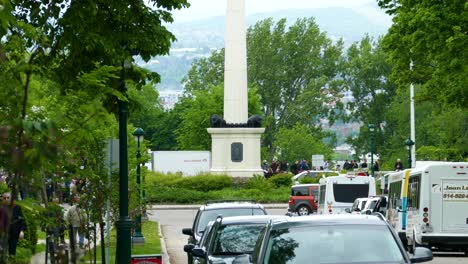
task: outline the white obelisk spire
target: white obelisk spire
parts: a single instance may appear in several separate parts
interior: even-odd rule
[[[245,15],[245,0],[227,0],[226,34],[225,39],[225,55],[224,90],[224,120],[228,123],[247,123],[248,115],[247,69],[246,44]]]

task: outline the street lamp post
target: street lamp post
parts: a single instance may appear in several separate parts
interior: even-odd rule
[[[132,239],[133,237],[133,243],[142,244],[144,244],[145,239],[142,233],[141,224],[142,215],[141,210],[142,206],[141,205],[141,191],[140,185],[141,187],[140,178],[140,160],[141,156],[140,149],[140,143],[143,139],[144,135],[144,130],[141,128],[136,128],[133,134],[137,143],[137,150],[136,154],[137,162],[136,179],[138,199],[138,208],[136,218],[136,224],[134,233]]]
[[[373,161],[374,153],[374,136],[375,128],[374,124],[369,124],[368,127],[369,131],[370,145],[370,151],[371,157],[370,168],[372,177],[374,177],[374,159]]]
[[[412,168],[412,152],[411,154],[412,146],[416,143],[409,138],[405,141],[405,144],[408,150],[408,168]]]
[[[127,100],[118,100],[119,120],[119,219],[116,223],[117,233],[116,258],[118,264],[127,264],[131,262],[131,230],[133,223],[128,214],[128,207],[129,203],[128,196],[128,160],[127,127],[128,104]],[[127,89],[125,83],[125,69],[126,63],[122,62],[121,76],[120,81],[120,91],[125,98],[127,97]]]

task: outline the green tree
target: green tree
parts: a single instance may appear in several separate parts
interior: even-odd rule
[[[369,136],[368,124],[374,124],[376,129],[375,132],[375,139],[376,153],[382,153],[380,148],[384,143],[384,139],[382,135],[382,128],[381,124],[385,124],[386,114],[396,93],[396,85],[388,79],[392,69],[391,65],[386,62],[388,56],[383,50],[379,42],[375,42],[369,36],[365,36],[359,43],[353,43],[348,49],[346,58],[345,77],[346,88],[353,93],[354,101],[347,104],[347,109],[350,113],[346,119],[363,124],[358,137],[347,140],[352,144],[358,155],[365,154],[370,152]]]
[[[468,39],[466,34],[468,23],[468,5],[465,0],[441,1],[425,0],[419,1],[397,0],[378,0],[378,5],[393,17],[393,24],[384,39],[384,45],[389,54],[389,59],[393,66],[392,78],[401,87],[406,87],[411,82],[423,85],[425,88],[424,99],[433,100],[446,105],[460,106],[466,109],[466,85],[468,81],[468,51]],[[409,69],[412,61],[413,69]]]
[[[305,124],[297,123],[293,128],[280,128],[275,138],[274,144],[278,149],[278,160],[285,160],[290,162],[294,162],[294,160],[309,159],[314,155],[319,154],[324,154],[326,159],[331,159],[332,149],[323,143],[324,133],[319,129],[307,127]]]
[[[320,117],[329,117],[332,124],[334,110],[326,105],[337,100],[340,82],[338,78],[340,74],[339,70],[340,64],[342,45],[341,41],[335,44],[319,29],[313,18],[299,19],[286,30],[286,19],[281,19],[275,24],[272,19],[267,19],[257,23],[248,30],[248,62],[249,82],[257,87],[262,103],[266,129],[263,139],[263,144],[269,148],[270,156],[275,153],[274,138],[280,128],[292,128],[296,123],[300,122],[310,127],[315,126]]]

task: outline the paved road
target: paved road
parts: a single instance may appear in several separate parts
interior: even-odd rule
[[[187,241],[187,237],[181,233],[182,228],[186,227],[190,227],[196,214],[196,210],[192,209],[175,210],[165,209],[157,209],[148,211],[150,220],[154,220],[159,221],[165,241],[171,264],[186,264],[187,260],[186,253],[182,250]],[[434,260],[426,263],[435,264],[468,264],[468,257],[466,257],[462,254],[452,253],[439,253],[435,252],[434,256],[435,256]],[[284,215],[286,209],[267,209],[269,214],[275,214]]]

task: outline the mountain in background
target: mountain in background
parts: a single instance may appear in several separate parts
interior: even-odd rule
[[[181,81],[190,68],[193,61],[198,58],[209,57],[213,51],[224,47],[225,17],[221,16],[197,21],[169,24],[167,27],[177,38],[177,42],[173,43],[169,56],[161,56],[154,58],[147,63],[140,61],[136,62],[142,66],[153,71],[158,72],[161,76],[161,83],[157,85],[157,90],[182,90],[183,88]],[[292,24],[299,18],[314,17],[321,31],[327,32],[327,36],[334,41],[343,38],[346,48],[355,41],[359,41],[367,34],[375,38],[384,35],[387,31],[391,24],[390,18],[385,16],[373,6],[363,6],[355,9],[337,7],[297,10],[292,9],[266,13],[255,14],[247,17],[247,26],[249,27],[262,20],[271,17],[276,21],[283,18],[287,19],[288,24]]]

